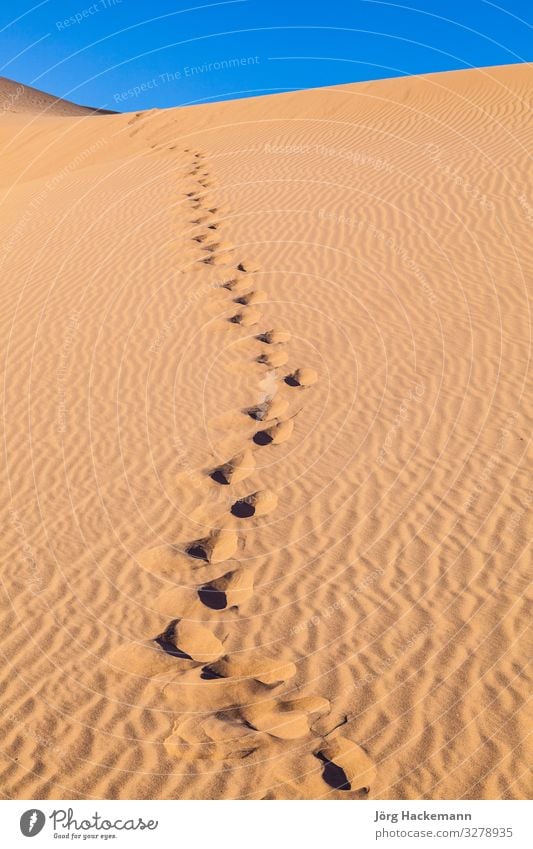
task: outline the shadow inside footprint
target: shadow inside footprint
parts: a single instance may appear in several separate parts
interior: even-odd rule
[[[270,444],[273,440],[273,438],[269,432],[265,430],[259,431],[253,436],[253,441],[256,445],[263,446]]]
[[[300,383],[294,375],[290,374],[284,378],[284,382],[288,385],[292,387],[297,387],[301,385]]]
[[[192,660],[191,656],[179,649],[172,643],[165,638],[165,634],[162,634],[153,641],[165,652],[165,653],[178,658]]]
[[[248,416],[256,421],[263,421],[268,412],[268,405],[265,403],[243,410],[243,412]]]
[[[222,678],[223,676],[219,674],[212,669],[208,665],[202,668],[200,677],[204,680],[216,680]]]
[[[224,610],[227,606],[227,598],[225,593],[219,590],[216,590],[208,586],[203,586],[198,591],[198,596],[203,604],[207,607],[214,610]]]
[[[190,557],[203,560],[208,562],[208,555],[206,550],[201,544],[195,543],[187,548],[186,552]]]
[[[344,771],[341,767],[330,761],[326,757],[320,753],[316,755],[323,763],[323,769],[322,778],[329,786],[337,790],[346,791],[351,791],[351,785]]]
[[[217,483],[221,485],[229,485],[230,482],[222,469],[216,469],[210,474],[210,478]]]
[[[351,791],[351,785],[346,776],[342,768],[330,762],[325,762],[323,773],[323,778],[326,783],[333,788],[338,790],[347,791]]]
[[[252,517],[255,513],[255,505],[246,500],[239,500],[234,503],[231,508],[231,512],[235,517],[240,518],[248,518]]]

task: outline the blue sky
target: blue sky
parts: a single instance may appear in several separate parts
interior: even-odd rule
[[[0,74],[81,103],[127,111],[179,105],[381,78],[533,60],[531,0],[405,0],[405,4],[367,0],[307,0],[235,0],[217,3],[202,0],[42,0],[7,0],[0,10]]]

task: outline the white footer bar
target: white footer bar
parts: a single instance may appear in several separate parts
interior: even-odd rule
[[[1,801],[2,843],[7,847],[30,846],[35,848],[76,844],[81,845],[151,848],[159,844],[190,849],[286,849],[292,845],[309,849],[364,849],[371,847],[420,849],[444,847],[462,849],[484,846],[522,849],[531,845],[531,803],[514,801],[418,801],[414,802],[352,801],[259,801],[37,801]]]

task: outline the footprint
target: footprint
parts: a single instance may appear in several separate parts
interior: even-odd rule
[[[269,330],[254,337],[259,341],[265,344],[279,344],[288,342],[290,340],[291,336],[289,332],[282,330]]]
[[[168,753],[182,760],[190,750],[193,758],[206,758],[217,761],[241,759],[247,757],[259,748],[262,742],[261,737],[237,718],[234,718],[226,711],[203,718],[186,716],[177,720],[174,724],[172,734],[165,740],[164,744]]]
[[[277,350],[269,353],[265,353],[260,355],[256,358],[256,362],[266,365],[271,368],[277,368],[286,363],[288,359],[288,355],[286,351],[281,350]]]
[[[234,302],[238,304],[247,306],[248,305],[259,303],[264,303],[267,297],[265,292],[259,290],[257,291],[252,291],[247,294],[241,295],[234,299]]]
[[[165,588],[150,605],[156,611],[163,616],[172,618],[177,616],[196,621],[202,621],[202,614],[206,612],[205,607],[201,602],[198,596],[198,586],[190,586],[180,583],[179,585]],[[180,573],[180,582],[183,580]]]
[[[245,278],[239,278],[237,279],[232,279],[222,284],[220,288],[226,289],[234,294],[237,294],[248,291],[250,286],[250,282]]]
[[[248,449],[239,454],[235,455],[232,459],[212,470],[209,474],[212,480],[221,485],[227,485],[240,482],[250,475],[255,468],[255,460],[252,452]]]
[[[218,205],[220,206],[212,206],[207,209],[207,212],[211,214],[211,215],[218,214],[224,214],[229,211],[229,209],[222,205]]]
[[[189,222],[192,224],[197,225],[201,225],[205,224],[210,221],[211,221],[211,216],[207,215],[199,215]]]
[[[256,421],[269,421],[283,416],[288,412],[289,404],[287,400],[281,398],[277,398],[272,400],[268,400],[258,405],[243,410],[244,413]]]
[[[238,680],[254,680],[260,683],[271,687],[289,680],[295,675],[297,670],[295,664],[291,662],[284,662],[279,659],[275,660],[256,653],[250,656],[228,655],[205,667],[201,676]]]
[[[271,688],[253,678],[235,678],[222,676],[214,672],[211,665],[199,666],[191,661],[179,661],[180,666],[189,662],[191,668],[184,670],[176,668],[172,677],[167,673],[153,679],[158,691],[174,712],[179,708],[188,707],[190,713],[198,713],[198,705],[204,711],[216,712],[221,710],[232,711],[245,704],[269,697]],[[178,667],[178,661],[173,664]],[[218,660],[213,666],[218,665]]]
[[[236,266],[239,271],[247,273],[255,273],[261,270],[261,266],[259,264],[252,260],[248,261],[242,261]]]
[[[194,241],[196,241],[200,243],[211,237],[213,234],[204,233],[196,236],[192,237]],[[218,224],[215,223],[207,225],[207,229],[215,231],[218,229]],[[190,223],[197,224],[206,224],[207,219],[202,220],[198,219]]]
[[[284,378],[286,384],[292,387],[305,386],[309,386],[315,383],[318,379],[317,373],[314,369],[308,368],[299,368]]]
[[[271,700],[255,705],[250,705],[240,711],[242,716],[248,724],[257,730],[281,739],[295,739],[308,736],[309,730],[306,713],[296,710],[284,709],[282,703]]]
[[[194,561],[200,561],[211,564],[216,564],[232,557],[238,548],[239,540],[237,533],[232,529],[224,529],[216,528],[208,536],[180,545],[163,545],[145,549],[136,555],[137,562],[145,569],[155,575],[171,576],[179,572],[181,578],[185,579],[185,573],[194,574]]]
[[[165,651],[161,645],[153,640],[146,640],[141,642],[128,642],[114,650],[111,654],[108,663],[113,668],[146,678],[151,678],[157,675],[175,673],[176,667],[175,656]],[[185,669],[190,668],[194,665],[184,655],[180,655],[184,662],[180,668]]]
[[[330,740],[325,739],[314,755],[323,762],[323,779],[331,787],[338,790],[364,790],[368,793],[376,775],[376,769],[374,763],[368,755],[358,744],[343,736],[338,736]]]
[[[204,242],[202,245],[202,249],[211,253],[220,252],[225,252],[232,251],[234,247],[232,243],[228,242],[215,241],[208,244]]]
[[[309,720],[313,715],[322,715],[330,711],[330,704],[328,700],[317,697],[309,697],[284,700],[276,700],[270,699],[243,707],[241,711],[242,716],[251,726],[257,730],[282,739],[295,739],[307,736],[311,731]]]
[[[238,324],[245,327],[254,325],[261,319],[261,313],[259,309],[252,307],[248,307],[239,311],[227,320],[231,323]]]
[[[214,610],[221,610],[240,606],[252,597],[254,584],[252,571],[248,569],[236,569],[198,588],[198,595],[203,604],[207,607]]]
[[[171,575],[182,568],[183,563],[188,561],[185,551],[186,546],[166,544],[149,548],[139,551],[136,555],[136,559],[138,563],[142,568],[151,573],[157,575]]]
[[[204,203],[202,199],[199,196],[195,198],[189,198],[191,202],[191,209],[199,211],[204,209]]]
[[[256,432],[252,438],[255,445],[264,446],[270,444],[279,444],[288,440],[292,434],[294,427],[294,423],[292,419],[289,419],[266,429]]]
[[[194,191],[198,198],[204,211],[209,211],[209,209],[214,207],[215,201],[213,197],[209,194],[207,190],[200,186],[198,188],[194,189],[191,188],[191,191]],[[193,181],[197,184],[199,181]]]
[[[223,265],[228,266],[232,264],[234,255],[233,249],[226,249],[222,250],[218,245],[215,249],[210,252],[208,256],[200,260],[203,263],[207,265]]]
[[[252,516],[259,517],[267,514],[271,512],[277,507],[278,499],[276,494],[267,490],[263,490],[252,494],[234,502],[230,509],[231,514],[238,518],[251,518]]]
[[[178,618],[171,621],[163,633],[155,640],[162,649],[173,656],[177,651],[179,656],[203,664],[209,663],[217,660],[224,655],[224,647],[221,641],[207,628],[196,622]]]
[[[236,552],[238,545],[238,536],[236,532],[231,530],[224,530],[216,529],[207,537],[190,543],[186,548],[186,552],[191,558],[202,560],[209,563],[218,563],[230,558]]]

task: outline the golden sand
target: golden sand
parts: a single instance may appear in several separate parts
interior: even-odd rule
[[[526,186],[526,149],[533,133],[527,111],[528,65],[396,79],[169,110],[106,116],[0,80],[0,245],[5,438],[2,630],[1,787],[7,798],[394,798],[522,798],[527,795],[526,716],[527,542],[532,487],[526,471],[532,408],[526,408],[530,330],[527,295],[531,274],[532,193]]]

